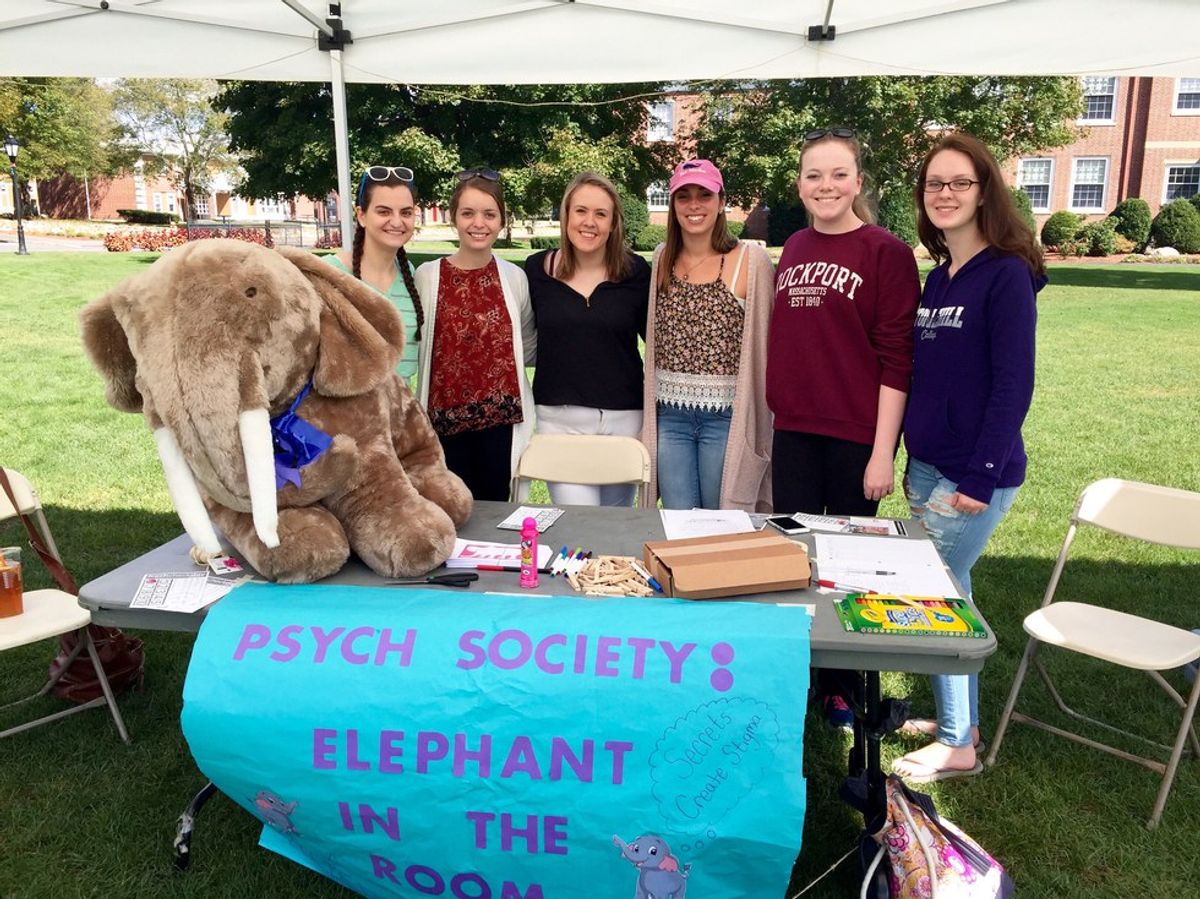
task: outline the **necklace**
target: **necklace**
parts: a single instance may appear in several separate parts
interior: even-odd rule
[[[682,271],[679,275],[680,279],[686,282],[690,282],[690,274],[710,259],[720,255],[713,253],[702,258],[697,262]]]

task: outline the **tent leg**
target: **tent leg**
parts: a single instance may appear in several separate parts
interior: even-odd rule
[[[332,96],[334,117],[335,147],[338,182],[339,214],[340,218],[343,250],[349,252],[352,246],[354,221],[352,208],[353,200],[350,171],[350,158],[348,140],[346,90],[343,69],[342,50],[330,50]]]

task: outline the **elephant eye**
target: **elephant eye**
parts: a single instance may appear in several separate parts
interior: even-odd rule
[[[245,290],[246,297],[251,298],[257,295],[257,289],[254,287],[250,287]]]
[[[648,853],[650,855],[657,855],[657,847],[653,846],[649,848]]]

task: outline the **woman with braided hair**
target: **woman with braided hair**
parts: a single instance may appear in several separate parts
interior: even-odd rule
[[[361,176],[356,195],[356,227],[351,254],[341,253],[327,257],[332,264],[370,285],[390,300],[399,311],[404,324],[405,342],[396,372],[407,381],[417,370],[418,347],[424,322],[424,313],[414,278],[414,270],[407,257],[405,245],[413,236],[416,217],[416,193],[411,168],[374,165],[367,168]]]

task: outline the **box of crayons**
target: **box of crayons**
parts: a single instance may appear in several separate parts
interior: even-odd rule
[[[964,599],[880,594],[850,594],[834,603],[839,620],[847,632],[887,634],[927,635],[984,638],[988,633],[968,603]]]

